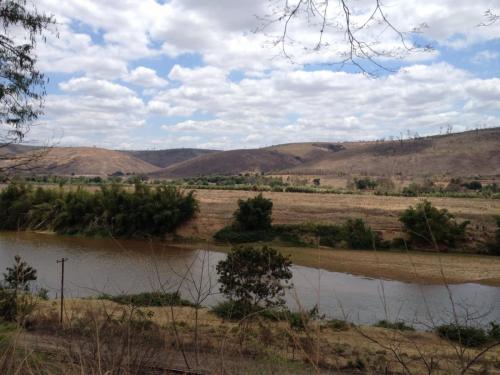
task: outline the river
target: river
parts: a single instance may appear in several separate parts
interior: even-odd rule
[[[204,302],[209,307],[224,298],[217,291],[215,265],[225,257],[224,253],[202,249],[196,250],[176,247],[159,242],[84,238],[22,232],[0,232],[0,272],[13,263],[14,256],[18,254],[38,271],[38,279],[35,288],[47,288],[52,299],[58,296],[60,284],[60,265],[55,261],[63,257],[68,258],[65,270],[65,297],[86,297],[101,294],[133,293],[156,290],[173,291],[179,289],[185,298],[192,299],[195,291],[193,281],[203,286],[204,291],[212,290]],[[500,321],[500,288],[471,283],[451,285],[426,285],[368,278],[353,275],[293,265],[293,289],[287,293],[287,304],[292,310],[309,309],[318,304],[321,314],[328,318],[346,319],[356,323],[374,323],[382,319],[393,321],[402,320],[418,327],[424,327],[453,321],[452,307],[462,319],[466,314],[477,318],[476,322],[485,324],[491,321]]]

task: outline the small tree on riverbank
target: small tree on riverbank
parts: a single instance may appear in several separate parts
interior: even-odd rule
[[[272,248],[265,246],[259,249],[251,246],[240,246],[232,249],[225,260],[220,261],[217,266],[218,280],[220,284],[220,290],[226,297],[240,305],[247,306],[250,312],[257,307],[274,307],[284,305],[284,300],[285,290],[291,286],[290,281],[292,274],[290,268],[292,264],[289,258],[283,255],[276,250]]]
[[[412,242],[423,245],[454,247],[461,241],[465,239],[465,230],[470,221],[465,221],[461,223],[457,223],[454,216],[445,209],[438,209],[431,204],[431,202],[424,200],[414,207],[412,206],[405,210],[399,219],[404,224],[404,229],[410,237]]]
[[[33,305],[28,293],[32,282],[37,280],[37,271],[24,261],[22,261],[20,256],[16,254],[13,266],[6,268],[6,271],[3,275],[4,279],[0,287],[0,318],[9,321],[21,320],[24,316],[30,312]]]
[[[234,226],[242,230],[267,230],[271,228],[273,202],[269,199],[264,198],[262,194],[260,194],[255,197],[244,200],[238,200],[238,208],[234,214]]]

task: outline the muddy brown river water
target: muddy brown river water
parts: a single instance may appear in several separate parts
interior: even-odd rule
[[[88,297],[104,293],[113,294],[163,290],[172,291],[179,289],[185,298],[192,299],[193,289],[189,280],[201,280],[206,289],[211,284],[213,293],[204,303],[209,307],[224,298],[217,291],[215,265],[225,257],[224,253],[205,249],[193,250],[171,246],[160,242],[83,238],[21,232],[2,232],[0,236],[0,271],[13,263],[13,258],[17,254],[38,270],[38,279],[35,288],[46,288],[53,299],[59,294],[60,266],[55,261],[63,256],[67,258],[65,277],[65,296],[70,297]],[[294,265],[293,270],[293,289],[287,293],[287,304],[292,310],[309,309],[318,304],[320,312],[328,318],[342,318],[358,323],[373,323],[382,319],[403,320],[422,328],[434,324],[440,324],[453,321],[453,304],[461,320],[467,314],[475,314],[477,323],[485,324],[491,321],[500,321],[500,288],[470,283],[446,286],[442,285],[424,285],[368,278]]]

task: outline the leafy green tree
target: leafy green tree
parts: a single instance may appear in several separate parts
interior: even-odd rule
[[[12,321],[17,320],[31,311],[33,305],[25,293],[19,293],[22,292],[28,292],[29,290],[30,283],[37,279],[37,272],[33,267],[29,266],[26,262],[22,261],[20,256],[16,254],[14,265],[6,268],[6,273],[3,274],[4,278],[2,285],[0,287],[0,317],[7,321]]]
[[[38,36],[43,34],[50,24],[54,22],[51,17],[38,12],[34,7],[28,6],[26,0],[7,0],[0,2],[0,25],[2,32],[0,39],[0,147],[6,144],[20,142],[23,138],[30,122],[38,118],[41,113],[41,108],[45,91],[46,80],[43,74],[36,69],[36,62],[35,49]]]
[[[289,258],[284,256],[275,249],[265,246],[259,249],[251,246],[240,246],[232,249],[225,260],[220,261],[217,265],[218,280],[220,284],[220,291],[232,301],[236,302],[243,306],[255,307],[262,306],[268,307],[275,306],[279,306],[284,304],[285,289],[289,288],[292,275],[290,268],[292,264]]]
[[[14,257],[15,261],[13,267],[7,267],[6,272],[7,273],[3,273],[5,286],[10,289],[17,291],[28,291],[30,283],[37,280],[37,272],[34,268],[30,266],[24,261],[22,261],[20,256],[17,255]]]
[[[266,230],[271,228],[272,218],[272,210],[273,204],[271,200],[263,197],[262,193],[255,197],[244,200],[238,200],[238,209],[234,212],[235,225],[238,229],[245,230]]]
[[[362,219],[348,219],[342,228],[342,234],[349,248],[354,249],[371,249],[379,247],[381,242],[381,239],[378,233],[373,232],[371,228],[365,224]]]
[[[457,223],[453,215],[445,209],[438,209],[431,204],[431,202],[424,200],[414,207],[412,206],[405,210],[398,220],[404,224],[404,229],[414,243],[425,245],[438,246],[455,247],[458,242],[465,239],[466,228],[470,221],[465,221],[461,223]]]

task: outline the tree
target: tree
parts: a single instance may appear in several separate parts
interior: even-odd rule
[[[22,260],[20,256],[16,254],[14,265],[11,267],[7,267],[6,271],[3,275],[4,277],[4,281],[0,287],[0,318],[1,318],[7,321],[22,320],[31,311],[33,304],[29,297],[24,293],[18,293],[21,291],[28,292],[30,283],[37,279],[37,271]]]
[[[349,248],[354,249],[371,249],[376,248],[380,246],[381,240],[380,235],[374,233],[370,227],[365,225],[364,221],[361,219],[348,219],[342,228],[343,232],[343,236],[345,239]]]
[[[35,9],[27,6],[26,0],[1,0],[0,5],[0,26],[3,27],[3,32],[0,36],[0,148],[4,148],[9,145],[22,142],[31,122],[37,119],[42,112],[43,100],[45,93],[46,78],[36,67],[37,59],[35,53],[37,38],[43,34],[54,21],[52,17],[39,12]],[[9,168],[27,164],[26,157],[16,158],[15,153],[3,152],[0,156],[0,160],[15,160],[9,164]]]
[[[220,284],[220,291],[231,300],[240,303],[241,305],[253,307],[261,306],[270,307],[283,305],[284,301],[285,289],[290,287],[289,283],[292,276],[290,268],[292,264],[289,258],[284,256],[275,249],[265,246],[260,249],[249,246],[240,246],[232,249],[225,260],[220,261],[216,267],[218,275],[218,280]]]
[[[20,256],[16,254],[14,265],[11,267],[7,267],[6,271],[7,272],[3,274],[4,278],[4,282],[6,287],[15,291],[28,291],[30,283],[37,280],[37,272],[34,268],[29,265],[24,261],[22,261]]]
[[[238,204],[239,208],[234,212],[235,225],[238,229],[245,230],[266,230],[271,228],[272,217],[271,219],[273,204],[271,200],[263,197],[262,193],[255,197],[244,200],[238,200]]]
[[[412,241],[418,244],[429,245],[437,247],[441,245],[448,247],[455,247],[459,241],[463,240],[465,236],[465,230],[470,221],[465,221],[459,224],[455,220],[454,216],[445,209],[440,210],[435,207],[429,201],[425,200],[417,204],[415,208],[412,206],[405,210],[399,219],[403,224],[405,229]]]

